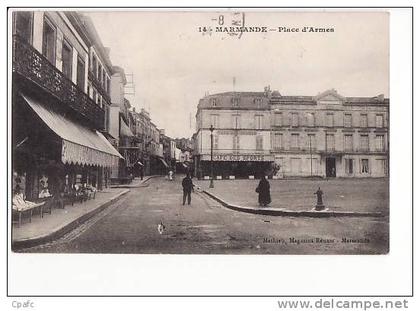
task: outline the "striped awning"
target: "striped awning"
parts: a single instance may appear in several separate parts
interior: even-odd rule
[[[109,167],[118,166],[118,162],[119,158],[123,158],[120,154],[101,133],[76,123],[62,115],[50,110],[37,100],[26,95],[21,94],[22,97],[49,128],[62,139],[62,144],[61,161],[66,164],[93,165],[104,167]]]

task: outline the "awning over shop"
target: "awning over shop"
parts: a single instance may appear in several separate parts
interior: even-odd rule
[[[134,137],[134,135],[129,127],[125,122],[125,121],[121,119],[120,135],[122,136],[129,137]]]
[[[96,165],[104,167],[108,167],[117,166],[119,158],[123,158],[120,153],[116,150],[102,134],[95,130],[90,129],[74,122],[63,116],[53,111],[49,110],[38,101],[26,95],[21,94],[23,98],[48,127],[57,135],[62,138],[62,148],[61,159],[63,163],[69,164],[92,165]]]

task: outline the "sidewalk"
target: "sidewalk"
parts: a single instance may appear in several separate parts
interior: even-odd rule
[[[141,179],[137,177],[133,179],[133,181],[129,184],[125,184],[111,185],[111,188],[132,188],[145,187],[149,186],[145,183],[148,181],[152,178],[159,177],[159,175],[153,175],[151,176],[145,176],[142,181]]]
[[[379,217],[389,215],[387,194],[388,194],[386,181],[380,180],[337,180],[331,181],[310,181],[306,180],[286,181],[270,181],[272,202],[269,207],[259,207],[257,203],[257,195],[254,190],[259,181],[236,180],[216,181],[213,189],[208,188],[209,181],[193,181],[202,189],[204,193],[224,206],[233,210],[250,213],[276,216],[309,217]],[[313,211],[316,201],[314,192],[319,185],[324,192],[324,203],[327,209],[322,211]]]
[[[127,189],[113,189],[109,188],[96,193],[96,198],[82,203],[74,203],[74,205],[66,205],[64,209],[52,209],[51,215],[45,214],[43,218],[38,215],[33,215],[31,223],[25,221],[20,227],[12,226],[12,249],[16,249],[26,247],[30,247],[48,242],[58,238],[75,228],[117,200],[123,195],[131,191]]]

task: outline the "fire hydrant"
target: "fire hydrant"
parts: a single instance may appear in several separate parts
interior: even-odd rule
[[[321,189],[320,190],[320,186],[317,191],[313,194],[316,194],[317,196],[317,203],[315,207],[316,212],[317,211],[320,211],[325,209],[325,206],[324,206],[322,197],[323,193]]]

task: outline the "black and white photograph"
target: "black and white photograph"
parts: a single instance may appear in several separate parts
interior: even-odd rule
[[[3,32],[5,69],[3,117],[5,174],[3,180],[5,248],[6,310],[69,310],[104,309],[173,310],[358,309],[409,309],[414,292],[415,168],[414,52],[413,7],[328,6],[327,1],[289,6],[205,6],[159,6],[142,6],[123,0],[118,3],[68,2],[58,5],[47,0],[34,4],[5,2]]]
[[[390,140],[390,107],[394,104],[389,91],[389,15],[386,11],[346,12],[320,12],[229,10],[184,10],[42,9],[14,9],[10,15],[11,79],[11,133],[10,219],[12,252],[17,253],[159,254],[292,255],[385,255],[389,253],[389,152]]]

